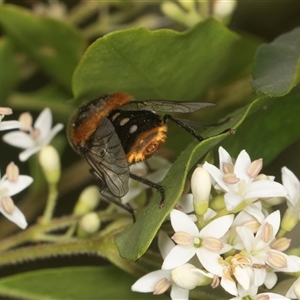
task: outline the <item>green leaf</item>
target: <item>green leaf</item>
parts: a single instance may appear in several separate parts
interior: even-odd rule
[[[129,260],[135,260],[141,256],[148,248],[151,242],[155,236],[161,225],[180,197],[183,191],[186,177],[189,171],[196,163],[203,156],[210,150],[228,136],[228,132],[214,137],[217,133],[227,128],[237,128],[249,114],[256,111],[269,101],[266,97],[256,100],[247,107],[240,109],[231,115],[232,120],[224,125],[212,129],[205,132],[207,136],[214,136],[204,140],[203,142],[199,143],[194,142],[181,154],[171,168],[166,177],[161,184],[164,188],[167,196],[166,200],[166,204],[161,210],[159,207],[160,195],[156,193],[140,219],[128,230],[116,237],[116,243],[122,257]],[[232,138],[236,138],[234,134]]]
[[[3,103],[3,101],[10,93],[13,90],[17,83],[19,78],[19,72],[17,63],[15,58],[13,54],[13,46],[8,39],[4,38],[3,38],[1,39],[0,40],[0,67],[1,65],[0,72],[0,102]]]
[[[300,77],[300,27],[299,27],[290,32],[282,35],[269,44],[263,44],[259,47],[254,61],[253,72],[254,80],[252,84],[253,88],[257,91],[273,97],[283,96],[290,92],[295,85],[299,83]]]
[[[11,5],[0,5],[0,24],[8,36],[18,45],[21,50],[26,52],[45,72],[66,88],[71,90],[71,78],[74,70],[78,63],[84,47],[84,43],[78,31],[66,23],[52,18],[35,16],[25,9]]]
[[[238,36],[213,19],[209,19],[182,33],[167,29],[158,30],[152,32],[144,28],[135,28],[111,33],[99,39],[90,46],[77,67],[73,77],[73,92],[76,99],[83,99],[87,97],[93,97],[110,92],[123,91],[130,93],[139,100],[154,99],[192,100],[198,98],[210,86],[221,78],[231,66],[231,53],[235,47],[240,47],[240,40]],[[247,63],[241,61],[242,67]],[[240,64],[234,68],[242,68]]]
[[[153,295],[149,294],[143,294],[131,292],[131,285],[137,280],[130,275],[112,266],[106,266],[104,267],[71,267],[34,271],[20,274],[0,279],[0,295],[14,297],[20,299],[81,299],[135,299],[154,299]],[[169,299],[165,296],[155,296],[155,299]]]
[[[300,106],[300,93],[290,94],[280,99],[272,99],[264,108],[245,120],[245,122],[240,126],[235,135],[225,140],[222,144],[225,149],[235,158],[241,150],[245,149],[253,159],[262,158],[264,159],[264,164],[268,164],[272,160],[287,147],[300,138],[300,120],[299,116]]]

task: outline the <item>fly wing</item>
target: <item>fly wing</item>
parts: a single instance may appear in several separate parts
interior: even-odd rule
[[[169,100],[155,100],[139,101],[135,101],[133,100],[120,107],[120,109],[125,110],[146,110],[162,112],[181,113],[186,113],[193,112],[202,108],[210,106],[214,106],[216,104],[204,102],[181,102]]]
[[[102,118],[100,123],[92,138],[90,139],[85,158],[90,165],[101,180],[104,181],[111,193],[118,197],[122,197],[128,193],[128,184],[130,172],[129,171],[129,167],[124,150],[112,124],[107,118]]]

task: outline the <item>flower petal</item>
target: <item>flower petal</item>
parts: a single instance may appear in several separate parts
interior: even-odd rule
[[[193,194],[189,193],[188,194],[182,195],[177,203],[178,205],[182,207],[183,211],[186,213],[190,213],[194,211],[193,200]]]
[[[172,286],[170,295],[172,300],[188,300],[189,298],[189,290],[185,289],[184,289],[180,287],[175,284],[172,285]]]
[[[22,123],[18,121],[13,120],[11,121],[6,121],[0,122],[0,131],[12,129],[16,129],[22,127],[23,125]]]
[[[41,145],[44,146],[48,145],[50,142],[58,132],[62,130],[64,126],[62,123],[59,123],[55,125],[43,140],[41,140]]]
[[[29,148],[23,151],[19,154],[19,157],[20,161],[24,162],[25,161],[31,156],[36,153],[41,149],[41,146],[34,146],[36,147]]]
[[[286,298],[286,297],[276,293],[261,293],[256,295],[257,299],[262,299],[279,300],[290,300],[290,298]]]
[[[169,270],[177,267],[182,265],[187,262],[195,255],[196,249],[196,248],[188,246],[182,246],[176,245],[169,253],[166,257],[163,263],[162,268],[164,270]]]
[[[298,200],[299,202],[300,190],[300,186],[298,178],[294,175],[294,173],[290,171],[287,167],[283,167],[281,171],[282,171],[282,182],[284,186],[288,191],[288,194],[290,202],[292,202],[293,205],[295,205]]]
[[[145,293],[149,292],[153,292],[157,282],[163,278],[168,278],[166,279],[171,280],[170,273],[170,271],[162,270],[158,270],[147,274],[139,279],[132,285],[131,289],[132,291]]]
[[[234,275],[239,284],[243,287],[244,290],[248,290],[250,285],[250,277],[248,272],[247,271],[247,267],[242,267],[238,265],[237,265],[234,270]]]
[[[34,128],[37,129],[39,129],[41,135],[41,139],[44,140],[49,133],[51,129],[52,125],[52,115],[51,111],[47,106],[39,115],[34,124]]]
[[[244,212],[248,213],[251,217],[255,218],[261,225],[265,219],[265,217],[262,211],[262,206],[260,201],[257,201],[257,202],[249,204],[244,210]]]
[[[236,284],[234,281],[227,279],[223,276],[220,283],[223,288],[229,293],[236,296],[238,294]],[[240,298],[235,298],[238,299],[242,299]],[[230,299],[235,299],[233,298],[232,298]]]
[[[174,242],[171,239],[164,231],[160,230],[158,236],[158,246],[161,254],[163,258],[164,259],[175,246]]]
[[[203,228],[200,232],[199,237],[203,238],[208,237],[220,238],[223,237],[230,227],[233,221],[234,215],[227,215],[222,217],[221,217],[211,222]]]
[[[219,262],[220,255],[216,252],[213,252],[203,247],[201,247],[197,249],[196,253],[199,260],[205,269],[209,272],[213,274],[215,274],[219,276],[222,276],[223,272],[223,269],[220,263]]]
[[[280,211],[278,210],[272,213],[265,219],[263,223],[258,230],[256,234],[256,236],[260,236],[261,235],[263,230],[264,230],[264,225],[267,223],[271,225],[273,229],[273,231],[272,229],[273,234],[272,238],[269,239],[273,240],[273,239],[276,235],[279,229],[280,223]]]
[[[33,182],[33,178],[29,177],[31,176],[23,175],[19,175],[18,180],[15,182],[11,182],[7,180],[3,181],[0,188],[2,190],[7,189],[8,193],[8,194],[4,196],[12,196],[18,193],[23,190],[27,187]]]
[[[218,151],[219,153],[219,158],[220,168],[221,172],[223,169],[223,165],[224,163],[228,164],[233,165],[233,163],[232,159],[230,155],[223,147],[219,147]]]
[[[258,287],[264,284],[265,279],[266,277],[266,273],[267,273],[266,269],[259,269],[255,268],[253,269],[254,273],[254,277],[253,275],[254,280],[254,284],[250,285],[250,288]]]
[[[247,227],[242,226],[238,226],[237,228],[236,226],[236,230],[240,237],[246,250],[250,253],[254,244],[254,237],[252,231]]]
[[[227,185],[223,180],[224,173],[220,171],[217,167],[207,162],[206,161],[203,165],[203,168],[207,170],[213,178],[223,191],[228,192],[229,190],[228,186]]]
[[[275,285],[277,281],[277,276],[275,272],[269,271],[268,273],[267,271],[266,277],[264,283],[264,284],[268,289],[272,289]]]
[[[0,212],[8,219],[13,222],[17,225],[22,229],[25,229],[27,226],[28,225],[25,217],[23,213],[15,206],[13,212],[10,214],[5,211],[2,206],[1,204],[0,207]]]
[[[264,180],[260,180],[258,181],[252,182],[245,196],[245,199],[259,198],[276,197],[282,197],[287,196],[287,191],[285,187],[279,183],[275,182],[276,181]]]
[[[271,248],[270,253],[280,254],[278,255],[282,256],[286,260],[287,266],[288,267],[279,268],[273,265],[268,262],[269,265],[275,269],[278,270],[282,272],[298,272],[300,271],[300,267],[296,260],[291,256],[285,254],[285,253],[272,249]]]
[[[241,203],[244,199],[244,197],[238,194],[231,192],[227,192],[229,193],[225,193],[224,198],[225,203],[227,211],[231,211]]]
[[[178,210],[174,209],[173,209],[170,214],[170,218],[171,220],[172,226],[175,232],[184,232],[188,233],[192,236],[198,236],[199,232],[198,228],[197,227],[193,221],[184,213]]]
[[[20,148],[25,149],[29,148],[34,146],[35,144],[31,137],[26,133],[21,131],[16,131],[5,134],[3,137],[3,140],[10,145]]]
[[[244,150],[242,150],[239,154],[236,160],[234,167],[234,172],[239,179],[244,179],[247,181],[249,180],[249,176],[247,174],[248,169],[251,163],[251,161],[250,157],[246,151]]]

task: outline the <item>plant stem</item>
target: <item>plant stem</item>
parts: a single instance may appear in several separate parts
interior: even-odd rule
[[[57,187],[56,184],[49,184],[48,186],[49,188],[48,197],[42,220],[41,219],[41,224],[45,224],[49,223],[52,218],[58,195]]]

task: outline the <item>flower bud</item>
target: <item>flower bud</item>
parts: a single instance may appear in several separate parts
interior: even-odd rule
[[[292,230],[298,223],[299,222],[298,213],[296,210],[293,210],[288,208],[285,212],[283,217],[282,220],[281,224],[281,228],[288,232]]]
[[[97,232],[99,229],[101,225],[101,222],[99,217],[95,212],[91,212],[89,213],[88,213],[82,217],[79,223],[79,228],[78,235],[82,237],[88,236],[93,234]]]
[[[184,10],[179,7],[175,2],[167,1],[163,1],[160,7],[163,13],[170,18],[176,21],[185,25],[186,26],[192,26],[196,24],[198,22],[203,19],[200,13],[193,8],[196,7],[192,5],[188,10]],[[188,2],[190,1],[184,1],[185,3],[185,7],[188,7],[189,3]]]
[[[207,211],[210,194],[211,188],[211,177],[207,170],[201,167],[197,167],[193,173],[191,180],[191,188],[193,195],[194,208],[197,215],[204,215]]]
[[[225,21],[233,12],[236,6],[237,2],[236,0],[229,0],[225,1],[221,0],[218,0],[213,2],[214,5],[213,10],[213,16],[217,19],[221,21]]]
[[[100,201],[100,197],[99,188],[94,185],[86,187],[83,191],[82,191],[76,204],[74,210],[74,214],[77,215],[82,215],[91,211],[95,209],[98,205]]]
[[[224,193],[221,193],[217,195],[210,201],[211,208],[216,211],[218,211],[225,208],[224,195]]]
[[[39,155],[39,162],[44,172],[45,177],[48,183],[51,184],[55,184],[59,181],[61,173],[60,160],[58,153],[56,149],[50,145],[46,145],[48,146],[43,147],[40,152]]]
[[[209,273],[207,273],[195,267],[194,265],[188,263],[179,267],[172,269],[171,274],[171,278],[174,283],[180,287],[189,290],[193,289],[198,286],[202,286],[210,284],[212,280],[210,280],[214,277]]]

